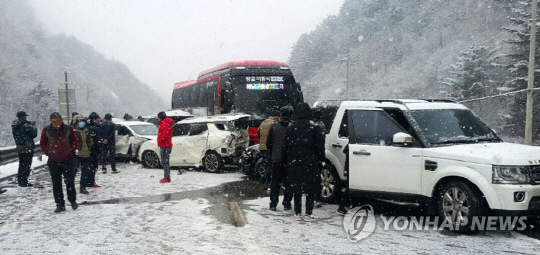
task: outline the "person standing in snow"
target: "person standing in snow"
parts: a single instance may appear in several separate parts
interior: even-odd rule
[[[291,121],[291,117],[293,113],[293,108],[290,106],[285,106],[281,108],[281,116],[279,121],[272,126],[269,132],[266,145],[269,154],[268,157],[272,164],[272,169],[270,189],[270,204],[269,209],[275,212],[279,199],[279,195],[282,182],[284,187],[286,187],[286,174],[285,163],[283,160],[283,156],[286,131]],[[284,210],[291,210],[291,203],[293,195],[286,189],[284,194],[284,198],[282,203],[284,207]]]
[[[75,183],[74,185],[75,174],[72,167],[72,161],[77,148],[77,138],[72,127],[63,123],[61,115],[57,112],[53,112],[50,117],[51,124],[42,130],[40,144],[41,149],[48,158],[47,163],[51,177],[53,189],[53,193],[56,206],[55,213],[65,211],[65,204],[62,186],[62,176],[66,185],[67,196],[73,210],[77,210]]]
[[[78,140],[76,157],[78,157],[80,164],[81,168],[80,181],[80,194],[89,194],[86,187],[94,185],[90,182],[90,178],[91,172],[90,168],[91,152],[93,144],[92,136],[91,138],[85,117],[79,114],[74,116],[74,130]]]
[[[315,193],[320,192],[320,169],[325,159],[324,148],[324,136],[319,127],[312,122],[313,118],[312,110],[307,103],[299,103],[293,115],[293,122],[287,127],[286,134],[286,139],[284,147],[284,158],[287,165],[287,185],[289,189],[294,195],[294,202],[295,220],[311,221],[318,218],[312,214],[314,205]],[[305,215],[303,218],[301,213],[302,205],[301,207],[302,194],[306,194],[306,204]]]
[[[172,126],[174,123],[173,119],[167,117],[165,112],[158,112],[158,125],[159,123],[157,143],[160,150],[161,161],[164,171],[164,178],[160,180],[160,183],[167,183],[171,182],[170,175],[170,168],[169,159],[172,148]]]
[[[30,183],[28,183],[28,178],[30,174],[33,156],[33,151],[35,147],[34,139],[37,135],[37,128],[35,124],[27,121],[27,115],[25,111],[21,111],[16,114],[17,119],[13,121],[12,126],[12,132],[15,142],[18,154],[19,160],[19,164],[17,178],[18,186],[23,187],[27,187],[34,186]]]
[[[100,140],[98,134],[99,127],[100,123],[100,116],[96,112],[92,112],[89,116],[87,121],[88,123],[88,128],[89,134],[92,139],[92,144],[90,156],[90,170],[88,183],[86,187],[92,187],[97,188],[102,187],[95,182],[95,176],[98,168],[99,156],[101,153],[101,147]]]
[[[257,131],[257,135],[259,139],[259,146],[260,154],[262,158],[262,163],[257,167],[266,167],[270,165],[270,160],[268,156],[268,150],[266,145],[267,143],[268,134],[271,128],[279,119],[279,112],[273,109],[271,109],[270,113],[268,118],[261,123]],[[260,179],[263,180],[267,183],[271,177],[269,176],[271,171],[265,171],[266,174]]]
[[[109,113],[105,113],[104,120],[100,123],[98,131],[98,135],[100,142],[101,146],[101,150],[100,159],[99,159],[103,174],[107,174],[107,169],[106,167],[108,159],[111,165],[111,173],[115,174],[120,172],[116,169],[115,148],[115,137],[116,125],[112,121],[112,115]]]

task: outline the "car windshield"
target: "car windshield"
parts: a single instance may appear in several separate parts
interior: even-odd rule
[[[152,125],[130,125],[129,127],[138,135],[156,135],[158,134],[158,130],[156,126]]]
[[[500,140],[490,128],[486,125],[469,110],[459,109],[445,109],[441,110],[415,110],[410,113],[418,125],[416,128],[425,138],[427,143],[434,145],[438,145],[462,143],[474,143],[488,141],[496,142]]]

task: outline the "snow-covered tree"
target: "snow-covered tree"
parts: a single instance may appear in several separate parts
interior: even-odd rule
[[[496,83],[490,75],[496,72],[493,72],[501,66],[495,62],[494,58],[495,50],[490,49],[490,47],[481,45],[473,45],[468,49],[460,53],[456,63],[451,66],[448,77],[443,80],[443,84],[449,88],[447,90],[450,97],[458,101],[474,98],[483,97],[492,94],[495,89]]]
[[[509,91],[514,91],[526,89],[528,81],[527,75],[528,75],[530,31],[531,5],[531,1],[518,1],[512,11],[509,19],[512,24],[503,28],[512,35],[512,39],[505,41],[512,46],[512,51],[508,56],[511,64],[507,66],[510,73],[510,78],[505,84],[504,90]],[[515,94],[508,121],[508,126],[516,136],[524,136],[525,118],[526,92]],[[535,52],[535,64],[534,87],[539,87],[540,81],[540,76],[538,69],[540,58],[540,44],[537,42]],[[540,107],[535,107],[533,115],[534,116],[533,125],[533,134],[540,134]],[[538,104],[540,101],[540,93],[536,93],[533,100]],[[536,41],[540,43],[540,34],[537,33]]]

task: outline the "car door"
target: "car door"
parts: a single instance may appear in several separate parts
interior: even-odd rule
[[[349,142],[348,133],[348,117],[347,110],[342,113],[340,124],[337,133],[338,134],[332,133],[337,131],[331,131],[331,133],[326,136],[325,143],[326,143],[325,147],[330,153],[336,157],[337,161],[335,167],[342,170],[345,164],[346,156],[343,151],[345,147]],[[339,174],[343,174],[343,171],[338,171]],[[345,176],[339,176],[344,180]]]
[[[422,149],[418,147],[400,147],[392,145],[392,139],[394,134],[401,132],[407,133],[408,132],[384,111],[380,109],[363,110],[349,110],[348,115],[349,123],[348,127],[349,135],[349,161],[350,165],[349,170],[349,184],[351,190],[355,190],[372,191],[384,193],[421,194],[421,167],[422,159],[421,157]]]
[[[196,123],[192,124],[188,135],[184,138],[182,147],[181,149],[183,158],[182,159],[184,164],[193,165],[200,164],[205,152],[207,148],[208,134],[208,128],[207,123]]]
[[[130,141],[130,134],[128,128],[123,125],[117,125],[117,129],[115,132],[115,153],[118,154],[125,155],[128,153]]]
[[[191,124],[184,124],[178,123],[173,126],[173,132],[172,143],[173,145],[170,156],[170,166],[181,166],[185,159],[185,155],[183,155],[184,149],[183,147],[186,139],[189,133],[190,127],[191,129]]]

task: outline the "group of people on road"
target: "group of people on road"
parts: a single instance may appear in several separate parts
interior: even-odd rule
[[[292,210],[291,200],[294,201],[294,216],[296,220],[312,221],[319,218],[313,214],[316,196],[321,191],[320,184],[320,173],[325,161],[324,149],[325,135],[324,125],[314,122],[314,116],[313,111],[307,103],[299,103],[294,111],[291,106],[285,106],[281,108],[279,115],[275,113],[262,123],[258,132],[261,142],[260,147],[272,164],[272,174],[270,188],[270,210],[276,211],[281,187],[285,187],[283,203],[284,210]],[[302,198],[305,194],[305,214],[302,216]]]
[[[278,111],[273,112],[267,120],[263,121],[258,131],[261,152],[265,154],[271,165],[270,210],[275,211],[278,205],[281,186],[285,186],[285,194],[283,202],[284,210],[291,210],[293,201],[296,220],[311,221],[318,218],[313,213],[316,198],[321,195],[320,173],[325,161],[324,149],[325,137],[325,128],[320,119],[320,112],[315,114],[307,103],[299,103],[295,110],[290,106],[284,106]],[[64,124],[62,117],[57,111],[49,115],[51,124],[42,129],[40,145],[42,152],[49,158],[47,163],[52,180],[53,192],[56,205],[55,213],[65,211],[65,203],[62,185],[62,176],[67,190],[67,198],[73,210],[77,209],[75,179],[77,168],[81,167],[80,193],[88,194],[88,187],[101,187],[94,181],[98,166],[102,165],[102,173],[107,173],[107,160],[110,160],[112,173],[118,173],[115,162],[115,125],[112,121],[112,114],[106,113],[103,120],[94,111],[87,117],[77,113],[73,113],[71,125]],[[26,112],[18,112],[17,117],[12,126],[19,157],[18,185],[22,187],[33,186],[28,182],[35,145],[33,139],[37,137],[37,128],[34,122],[28,122]],[[167,117],[165,112],[159,112],[158,117],[159,125],[157,142],[160,149],[160,156],[164,171],[164,176],[159,183],[171,183],[169,159],[172,148],[173,120]],[[302,198],[305,194],[305,215],[302,215]]]
[[[98,114],[93,112],[87,117],[77,113],[73,113],[70,125],[65,124],[60,113],[54,112],[49,115],[50,124],[44,127],[41,133],[40,144],[41,150],[48,158],[47,164],[51,178],[53,189],[53,194],[56,205],[55,213],[65,211],[65,203],[62,182],[63,178],[67,191],[67,198],[73,210],[79,208],[76,200],[75,177],[79,167],[81,168],[80,193],[88,194],[88,187],[100,188],[94,179],[99,165],[101,165],[103,173],[107,173],[106,163],[110,160],[112,173],[118,173],[115,162],[115,132],[116,128],[112,120],[112,115],[107,113],[102,121]],[[28,182],[35,145],[34,140],[37,136],[37,127],[35,123],[27,120],[28,115],[24,111],[20,111],[12,125],[12,129],[19,157],[19,167],[17,177],[19,187],[29,187],[34,185]]]

